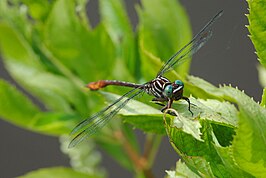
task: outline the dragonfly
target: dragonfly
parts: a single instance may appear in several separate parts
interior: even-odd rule
[[[177,101],[181,99],[187,101],[188,105],[188,110],[193,114],[190,107],[191,103],[188,97],[183,96],[184,83],[180,80],[176,80],[172,82],[163,75],[173,69],[173,67],[181,64],[191,57],[194,54],[209,40],[212,35],[212,31],[211,27],[218,18],[222,16],[223,11],[219,11],[192,39],[191,41],[184,46],[167,60],[161,68],[154,79],[143,84],[139,84],[122,81],[112,80],[101,80],[94,82],[92,82],[86,85],[89,89],[94,91],[108,86],[109,85],[113,85],[133,88],[124,94],[111,104],[95,114],[79,123],[72,131],[70,134],[73,138],[69,145],[69,149],[75,146],[98,131],[108,123],[129,101],[142,93],[146,93],[155,97],[155,98],[151,100],[164,107],[160,110],[163,112],[167,109],[171,108],[173,101]]]

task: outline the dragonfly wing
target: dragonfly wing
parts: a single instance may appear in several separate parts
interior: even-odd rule
[[[122,108],[133,98],[140,94],[144,90],[137,90],[138,88],[131,90],[122,96],[113,103],[91,117],[83,121],[75,127],[71,133],[71,134],[74,138],[72,140],[69,145],[70,149],[90,136],[95,133],[109,122],[113,116],[117,114],[120,110]]]
[[[156,77],[161,76],[166,72],[170,70],[171,70],[174,65],[179,65],[188,59],[202,47],[208,40],[211,37],[212,33],[211,28],[213,24],[223,13],[223,11],[220,11],[200,30],[200,32],[195,35],[192,40],[188,43],[171,57],[162,67],[159,71]]]
[[[192,55],[196,53],[200,48],[204,46],[206,42],[210,39],[212,35],[212,31],[209,31],[204,34],[202,34],[201,38],[200,38],[196,41],[190,45],[190,47],[185,50],[182,51],[177,59],[172,61],[166,66],[165,67],[160,74],[161,75],[170,70],[172,70],[172,67],[175,65],[179,65],[186,61],[188,59],[192,57]]]

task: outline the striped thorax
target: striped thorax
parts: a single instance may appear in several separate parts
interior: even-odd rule
[[[171,81],[165,77],[162,76],[158,76],[158,77],[151,81],[145,85],[144,89],[146,92],[147,93],[163,100],[168,100],[169,98],[175,100],[179,100],[183,95],[183,91],[184,85],[182,81],[178,80],[177,80],[173,82],[169,82]]]
[[[158,77],[154,79],[148,83],[146,85],[144,89],[145,89],[146,93],[149,93],[147,94],[152,95],[156,97],[157,98],[165,98],[163,94],[163,91],[166,85],[167,84],[171,84],[171,83],[167,78],[160,76],[158,76]]]

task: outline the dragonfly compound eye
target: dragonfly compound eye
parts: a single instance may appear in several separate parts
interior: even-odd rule
[[[175,84],[179,86],[184,86],[184,83],[180,80],[175,80]]]
[[[163,92],[165,96],[170,97],[172,96],[173,92],[173,86],[171,85],[167,85],[164,90]]]

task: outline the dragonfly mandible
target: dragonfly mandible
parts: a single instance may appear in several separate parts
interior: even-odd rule
[[[143,84],[137,84],[128,82],[113,80],[101,80],[87,84],[87,87],[91,90],[97,90],[105,87],[109,85],[113,85],[122,86],[133,88],[129,91],[123,95],[111,104],[97,113],[88,118],[84,120],[75,127],[71,133],[71,135],[73,138],[69,145],[69,148],[73,147],[88,137],[95,133],[109,122],[113,116],[114,116],[132,99],[142,93],[146,93],[155,97],[152,101],[161,102],[159,103],[167,102],[167,104],[161,109],[162,113],[165,109],[171,108],[173,101],[176,101],[182,99],[186,100],[188,103],[188,110],[193,114],[190,108],[191,104],[189,98],[183,96],[184,83],[180,80],[176,80],[172,82],[162,75],[174,68],[172,66],[179,65],[188,59],[202,47],[209,39],[212,35],[212,31],[211,28],[213,24],[223,13],[223,11],[219,11],[196,35],[192,38],[192,40],[183,47],[170,58],[161,68],[154,79],[150,81]]]

